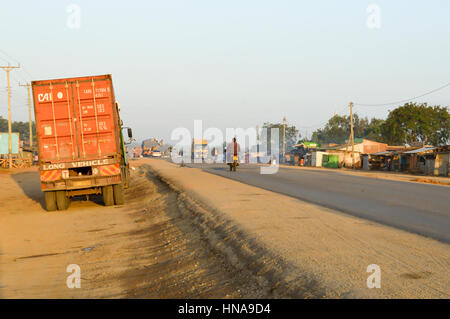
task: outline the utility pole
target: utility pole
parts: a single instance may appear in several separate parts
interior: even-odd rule
[[[283,119],[283,161],[284,163],[285,155],[285,147],[286,143],[285,141],[286,125],[286,116],[284,116]]]
[[[30,149],[32,148],[33,138],[32,139],[33,134],[32,129],[32,124],[31,105],[31,85],[28,83],[24,85],[23,85],[19,83],[19,86],[26,87],[27,87],[28,97],[28,102],[29,120],[29,139]]]
[[[10,73],[11,69],[20,68],[20,65],[16,66],[12,66],[8,65],[9,66],[0,66],[0,68],[4,69],[5,70],[7,75],[8,95],[8,131],[9,135],[8,140],[8,150],[9,168],[12,168],[12,138],[11,117],[11,101],[10,80]]]
[[[352,169],[356,168],[355,167],[354,150],[354,138],[353,121],[353,114],[352,110],[353,106],[353,102],[350,102],[350,126],[351,130],[350,134],[352,150]]]

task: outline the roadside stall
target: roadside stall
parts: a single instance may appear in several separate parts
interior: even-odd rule
[[[389,170],[390,165],[389,164],[392,160],[394,153],[390,151],[382,151],[380,152],[368,155],[368,160],[370,169],[373,170]]]
[[[427,146],[417,149],[403,152],[404,155],[408,157],[409,161],[409,166],[408,170],[412,173],[418,173],[428,175],[430,175],[434,173],[435,160],[436,156],[435,150],[438,148],[434,147]]]

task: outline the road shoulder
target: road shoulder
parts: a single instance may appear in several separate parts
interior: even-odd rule
[[[204,172],[195,168],[182,167],[162,160],[146,159],[142,163],[148,164],[161,179],[191,200],[192,210],[197,206],[197,217],[203,226],[212,230],[219,229],[223,246],[233,247],[232,242],[239,243],[242,251],[248,250],[246,263],[250,264],[262,260],[272,266],[266,268],[256,267],[264,280],[272,280],[275,285],[279,283],[292,292],[292,296],[308,297],[307,291],[311,289],[311,297],[340,298],[364,297],[371,298],[420,298],[449,297],[449,281],[448,274],[450,255],[446,244],[427,238],[358,218],[346,215],[332,210]],[[382,289],[367,289],[368,272],[367,267],[372,264],[380,265],[382,275]]]
[[[407,174],[395,172],[371,171],[356,170],[346,169],[348,168],[335,169],[320,167],[299,166],[287,165],[283,164],[279,166],[283,168],[315,171],[325,171],[346,175],[365,177],[379,179],[392,180],[406,182],[428,184],[433,184],[445,186],[450,186],[450,180],[448,177],[438,176],[416,175]]]

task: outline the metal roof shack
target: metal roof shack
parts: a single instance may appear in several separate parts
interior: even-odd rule
[[[436,147],[424,147],[417,149],[403,152],[403,154],[417,154],[426,153],[430,153],[436,149],[438,148]]]
[[[436,152],[439,147],[429,146],[423,146],[413,150],[404,151],[401,155],[405,158],[406,170],[412,173],[429,175],[433,175],[436,168],[439,170],[440,165],[439,160],[436,163]]]
[[[381,152],[370,154],[372,156],[391,156],[395,153],[391,151],[381,151]]]

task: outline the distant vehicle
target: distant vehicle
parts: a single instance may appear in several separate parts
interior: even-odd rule
[[[144,140],[141,147],[142,149],[142,155],[145,157],[151,157],[154,150],[158,150],[160,146],[160,142],[155,138],[151,138],[151,139]]]
[[[152,157],[161,157],[161,151],[157,150],[154,150],[152,153]]]
[[[115,100],[111,75],[101,75],[38,81],[32,82],[35,115],[38,146],[38,154],[41,188],[44,192],[46,209],[50,211],[67,209],[70,203],[70,198],[80,195],[102,194],[105,206],[124,203],[124,196],[123,189],[128,187],[129,169],[122,130],[122,123],[119,113],[120,106]],[[128,137],[132,139],[132,132],[128,127]]]
[[[191,149],[191,158],[194,159],[206,159],[208,156],[207,140],[203,139],[194,139],[192,140]]]

